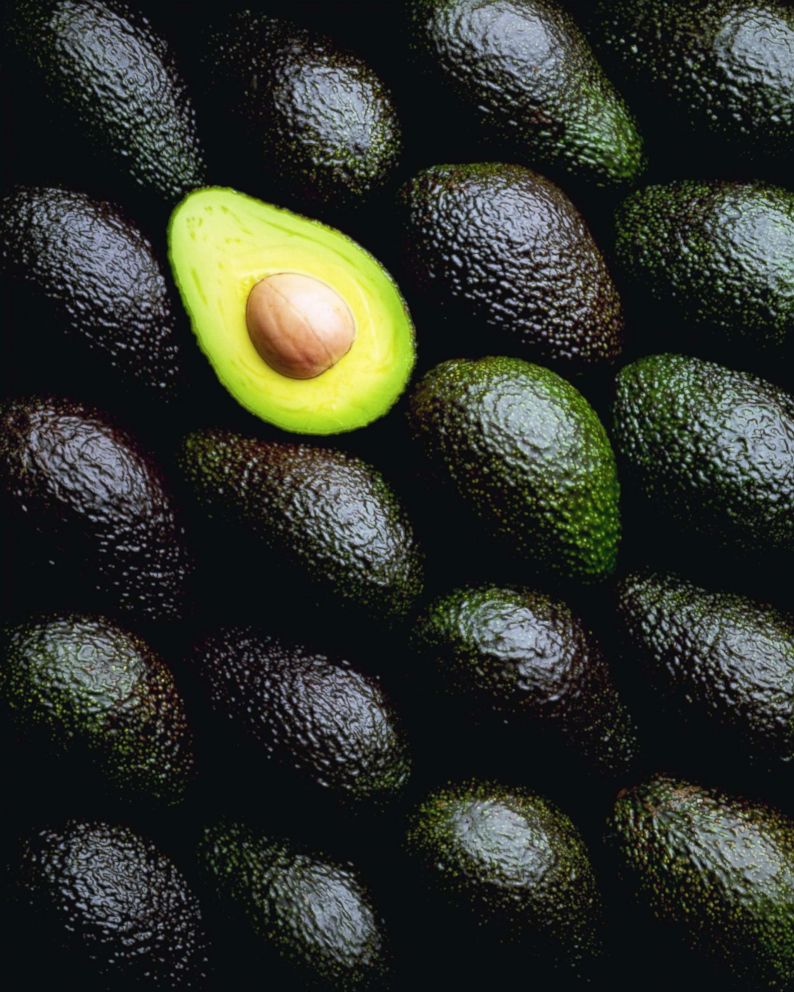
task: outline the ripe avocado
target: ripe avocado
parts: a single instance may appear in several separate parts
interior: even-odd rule
[[[168,229],[170,262],[196,337],[221,382],[249,412],[286,430],[298,433],[328,434],[354,430],[387,413],[405,387],[414,363],[414,330],[405,303],[390,276],[370,254],[339,231],[229,189],[207,188],[189,195],[173,212]],[[347,335],[341,349],[324,337],[329,324],[329,310]],[[297,276],[298,287],[313,286],[309,301],[298,299],[296,289],[283,290],[283,275]],[[256,295],[272,285],[281,309]],[[328,361],[317,364],[303,360],[317,346]]]

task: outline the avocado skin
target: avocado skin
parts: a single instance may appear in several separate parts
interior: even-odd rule
[[[675,575],[631,573],[620,580],[617,591],[619,619],[632,665],[639,665],[654,696],[682,724],[712,740],[722,739],[750,758],[776,766],[794,759],[794,620],[773,607],[733,593],[709,591]]]
[[[542,728],[548,736],[574,751],[588,766],[604,776],[625,775],[637,757],[638,744],[633,720],[621,700],[605,658],[589,630],[565,602],[532,589],[491,586],[457,589],[431,602],[417,621],[413,638],[418,649],[431,660],[445,691],[465,701],[475,715],[488,710],[506,722]]]
[[[790,512],[794,495],[794,399],[780,388],[756,376],[697,358],[670,354],[644,357],[622,368],[618,374],[614,410],[614,440],[625,467],[624,481],[631,481],[641,495],[682,527],[741,553],[794,549],[794,519]]]
[[[545,178],[517,164],[482,163],[433,166],[421,171],[403,187],[400,195],[403,214],[402,253],[407,280],[418,297],[457,334],[459,321],[477,324],[479,354],[503,350],[581,366],[614,359],[621,350],[623,323],[621,302],[604,261],[581,215],[562,191]]]
[[[390,968],[384,925],[354,867],[305,849],[292,842],[265,836],[240,823],[220,823],[204,830],[199,848],[199,860],[221,900],[239,908],[258,938],[299,971],[303,988],[333,989],[341,992],[382,987]]]
[[[6,401],[0,405],[0,500],[4,510],[3,524],[8,541],[21,541],[16,563],[21,569],[31,563],[40,580],[55,571],[61,596],[67,598],[77,593],[83,603],[86,596],[103,609],[147,621],[177,620],[185,611],[185,587],[192,568],[182,528],[160,470],[134,439],[101,412],[69,399],[33,397]],[[18,566],[9,565],[9,575]]]
[[[620,792],[609,821],[607,839],[619,859],[622,877],[636,898],[666,930],[673,929],[690,949],[722,968],[741,989],[785,990],[794,979],[794,824],[773,808],[661,775],[637,787]]]
[[[392,97],[373,69],[361,58],[339,47],[331,38],[278,18],[245,9],[213,24],[207,33],[202,59],[203,85],[207,93],[207,116],[215,119],[219,168],[235,170],[240,159],[249,159],[248,184],[265,191],[270,188],[303,204],[337,208],[364,202],[389,181],[398,164],[401,152],[401,129]],[[230,139],[230,127],[247,150],[242,156],[240,146]]]
[[[193,432],[184,439],[179,457],[182,471],[193,498],[207,519],[238,524],[323,593],[387,622],[396,622],[404,617],[423,587],[423,560],[409,522],[394,493],[376,469],[360,459],[339,450],[251,438],[228,431],[210,429]]]
[[[142,639],[124,630],[106,618],[67,614],[35,619],[6,628],[1,635],[3,662],[0,672],[0,699],[10,711],[17,730],[26,738],[44,739],[46,755],[88,760],[114,793],[126,799],[148,799],[169,803],[179,803],[192,776],[194,757],[183,702],[169,669]]]
[[[651,186],[632,194],[617,211],[615,258],[626,280],[647,308],[660,304],[669,318],[760,348],[779,348],[794,336],[794,194],[782,188],[757,182],[687,180]]]
[[[181,384],[183,360],[177,322],[165,277],[152,246],[133,221],[118,206],[61,188],[19,187],[0,199],[0,273],[16,325],[29,331],[32,323],[36,325],[36,349],[48,351],[50,343],[81,347],[86,355],[96,358],[97,375],[113,374],[117,382],[143,387],[149,394],[168,401]],[[74,366],[76,353],[70,352],[70,363]]]
[[[545,172],[550,168],[563,177],[569,176],[600,187],[615,188],[634,181],[645,165],[640,136],[630,111],[601,68],[587,40],[569,13],[556,3],[539,0],[413,0],[408,4],[413,47],[433,75],[463,104],[502,157],[525,161]]]
[[[187,192],[206,183],[205,165],[193,108],[168,46],[140,13],[116,0],[15,0],[9,15],[9,33],[14,55],[21,64],[17,79],[27,79],[43,92],[45,105],[58,128],[66,123],[71,136],[68,146],[86,148],[80,157],[90,169],[94,155],[102,155],[117,173],[131,181],[133,188],[141,188],[171,203]]]
[[[453,359],[435,367],[415,386],[408,405],[411,433],[427,455],[430,465],[494,536],[510,546],[512,555],[575,580],[594,581],[606,577],[614,568],[620,531],[618,504],[619,489],[614,456],[605,430],[584,397],[571,384],[550,370],[510,357],[490,357],[477,360]]]
[[[193,652],[214,709],[275,758],[351,802],[386,802],[403,788],[410,773],[410,758],[396,716],[377,681],[354,670],[346,660],[337,661],[300,645],[290,644],[248,628],[231,627],[209,636]]]

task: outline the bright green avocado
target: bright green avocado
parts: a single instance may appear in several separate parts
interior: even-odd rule
[[[397,286],[382,266],[364,248],[333,228],[227,188],[209,187],[191,193],[174,209],[169,226],[169,254],[174,276],[199,343],[221,382],[240,404],[260,418],[294,433],[331,434],[359,429],[386,413],[406,386],[414,363],[414,333],[411,319]],[[286,273],[307,276],[336,292],[352,318],[355,336],[350,347],[333,365],[312,378],[294,378],[271,367],[251,340],[246,315],[249,293],[265,279]]]

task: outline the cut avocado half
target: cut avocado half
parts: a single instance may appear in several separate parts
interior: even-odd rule
[[[171,268],[198,342],[222,384],[243,407],[264,420],[293,433],[332,434],[361,428],[387,412],[405,388],[415,361],[414,330],[405,302],[390,275],[363,247],[333,228],[228,188],[208,187],[191,192],[172,212],[168,232]]]

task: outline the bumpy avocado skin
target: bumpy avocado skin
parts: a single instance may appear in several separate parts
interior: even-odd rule
[[[621,349],[623,326],[622,304],[604,261],[582,216],[563,192],[549,180],[519,165],[494,163],[436,165],[421,171],[401,189],[403,219],[402,252],[407,279],[416,293],[456,333],[459,319],[477,323],[486,332],[479,343],[486,353],[503,350],[583,366],[616,358]]]
[[[509,544],[514,555],[577,581],[597,581],[614,569],[620,532],[618,502],[619,488],[614,455],[604,428],[583,396],[569,383],[550,370],[515,358],[491,357],[478,360],[453,359],[436,366],[416,385],[409,401],[409,420],[413,435],[426,452],[430,462],[493,536]]]
[[[626,476],[647,499],[685,529],[699,533],[715,543],[744,553],[794,549],[794,518],[790,512],[794,497],[794,399],[780,388],[756,376],[697,358],[671,354],[644,357],[624,367],[618,374],[614,412],[614,436],[617,452],[625,464]]]
[[[97,607],[146,621],[176,620],[184,613],[187,580],[193,568],[183,529],[161,471],[132,438],[105,414],[72,400],[35,397],[0,403],[0,496],[4,512],[4,531],[9,540],[21,541],[19,567],[32,563],[37,573],[58,572],[64,597],[71,595],[76,587],[84,587]]]
[[[794,824],[776,810],[708,788],[659,775],[648,782],[620,793],[609,821],[607,838],[617,855],[624,879],[640,904],[648,908],[655,919],[678,934],[689,947],[724,970],[740,989],[788,990],[794,977]]]
[[[616,216],[616,260],[628,283],[646,306],[660,305],[671,318],[759,348],[777,348],[794,337],[794,193],[777,186],[754,182],[684,180],[672,183],[650,186],[631,195],[620,207]]]
[[[708,591],[676,575],[631,573],[618,584],[618,614],[631,664],[640,666],[656,698],[682,724],[712,739],[716,736],[731,742],[754,760],[774,765],[794,759],[794,619],[773,607],[734,593]]]
[[[255,439],[223,430],[204,430],[189,434],[182,443],[180,458],[182,472],[197,504],[210,519],[238,523],[322,592],[390,623],[405,617],[423,586],[422,556],[405,512],[390,487],[375,468],[354,456],[333,449]]]
[[[569,13],[558,3],[541,0],[496,0],[487,4],[476,0],[413,0],[408,4],[413,47],[443,85],[469,108],[472,118],[504,157],[515,155],[516,160],[600,187],[613,188],[633,182],[645,165],[641,140],[632,114],[601,68],[585,36]]]
[[[141,639],[102,617],[65,614],[27,621],[4,629],[1,639],[3,663],[0,669],[0,696],[21,735],[36,740],[43,738],[48,755],[86,757],[113,792],[127,799],[151,799],[168,803],[179,803],[192,776],[193,752],[183,701],[171,673],[155,652]]]
[[[419,618],[414,635],[416,647],[431,660],[446,692],[465,700],[472,712],[490,711],[515,724],[535,725],[577,753],[589,767],[606,776],[625,775],[637,755],[638,745],[634,723],[620,697],[605,658],[589,630],[565,602],[532,589],[491,586],[460,588],[431,602]]]
[[[192,104],[168,46],[142,14],[118,0],[15,0],[9,15],[9,33],[15,53],[35,85],[40,88],[53,119],[60,126],[67,121],[73,135],[71,146],[84,146],[83,158],[89,167],[95,154],[103,155],[117,173],[168,202],[174,202],[187,191],[206,182],[205,167]]]
[[[340,992],[383,988],[389,969],[389,955],[384,926],[367,890],[353,866],[304,849],[288,841],[269,838],[240,823],[222,823],[205,829],[199,847],[199,860],[219,896],[242,911],[256,935],[297,970],[304,983],[299,987],[330,989]]]
[[[225,628],[201,642],[193,652],[214,708],[274,758],[349,801],[383,803],[394,797],[404,786],[410,774],[410,761],[405,741],[395,713],[377,680],[354,670],[346,660],[334,660],[321,653],[262,634],[250,628]]]
[[[111,373],[118,382],[142,387],[150,394],[167,401],[182,383],[182,351],[166,278],[149,241],[130,218],[117,206],[80,193],[52,187],[19,187],[0,199],[0,272],[19,337],[30,337],[33,320],[36,349],[48,351],[50,344],[81,347],[103,374]],[[68,356],[74,365],[76,352]]]

